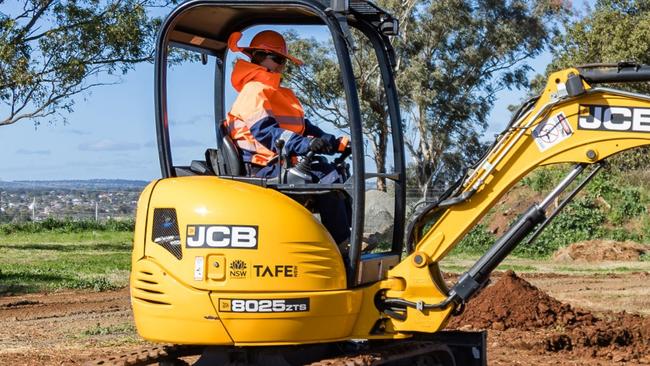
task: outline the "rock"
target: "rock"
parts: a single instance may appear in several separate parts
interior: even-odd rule
[[[364,229],[364,241],[368,243],[368,248],[373,248],[382,243],[392,243],[394,212],[394,197],[385,192],[374,190],[370,190],[366,192],[365,222]]]
[[[492,329],[496,330],[501,331],[505,330],[505,324],[503,322],[499,321],[492,323]]]

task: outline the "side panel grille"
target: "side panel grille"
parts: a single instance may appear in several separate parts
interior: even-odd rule
[[[131,290],[134,298],[155,305],[171,305],[166,294],[164,293],[155,279],[152,273],[143,271],[139,271],[135,275]]]
[[[163,247],[178,259],[182,259],[182,254],[179,229],[176,212],[174,208],[154,208],[154,214],[152,234],[152,241]]]

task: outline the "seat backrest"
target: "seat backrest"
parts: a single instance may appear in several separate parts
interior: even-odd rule
[[[240,176],[245,175],[245,167],[239,149],[229,135],[229,134],[222,121],[219,125],[219,133],[220,137],[218,143],[217,149],[208,149],[206,152],[206,161],[211,167],[215,174],[219,175]]]

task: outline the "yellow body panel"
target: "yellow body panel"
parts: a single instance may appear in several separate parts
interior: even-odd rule
[[[233,342],[222,323],[212,303],[208,292],[192,288],[182,283],[171,273],[165,270],[151,258],[144,258],[134,263],[130,280],[131,304],[133,309],[136,326],[141,336],[149,341],[182,344],[232,344]]]
[[[153,217],[154,208],[176,208],[180,237],[184,252],[183,260],[179,261],[162,247],[152,242],[150,230],[144,239],[146,256],[155,257],[163,267],[173,269],[174,273],[193,287],[213,291],[224,289],[230,291],[253,292],[330,290],[341,290],[346,288],[345,271],[340,253],[328,232],[310,212],[290,198],[274,190],[262,188],[253,185],[215,177],[183,177],[160,180],[151,195],[147,217]],[[258,249],[214,248],[186,248],[187,228],[191,225],[231,225],[254,226],[258,228]],[[194,281],[195,257],[203,257],[207,265],[209,256],[213,261],[219,256],[223,257],[227,265],[227,276],[218,280],[210,278]],[[243,261],[246,267],[239,276],[230,276],[230,265],[235,261]],[[297,266],[296,270],[285,268],[290,274],[280,273],[280,277],[275,277],[275,266]],[[273,273],[264,270],[270,266]]]
[[[213,293],[211,296],[219,311],[219,316],[233,338],[237,340],[236,345],[252,345],[260,343],[260,338],[264,338],[265,345],[298,344],[303,343],[336,341],[347,339],[350,334],[360,308],[361,298],[361,291],[315,291],[309,292],[275,293],[231,294]],[[242,313],[222,311],[231,309],[228,301],[234,299],[265,299],[270,302],[274,299],[286,299],[289,298],[309,298],[309,311],[293,313]]]
[[[361,305],[362,290],[347,291],[345,271],[340,252],[327,231],[310,212],[290,198],[273,190],[215,177],[184,177],[159,180],[145,189],[138,205],[138,223],[134,243],[131,294],[138,332],[145,338],[153,341],[201,344],[248,344],[267,345],[306,343],[345,339],[350,335]],[[212,225],[255,227],[257,232],[257,248],[215,247],[189,247],[188,237],[198,238],[198,232]],[[152,230],[155,209],[176,209],[182,254],[180,260],[164,247],[153,241]],[[223,308],[224,300],[240,302],[251,299],[256,312],[230,312]],[[309,311],[293,311],[292,303],[296,298],[303,302],[297,305],[308,306]],[[266,312],[272,303],[292,311]],[[223,239],[221,233],[212,238]]]

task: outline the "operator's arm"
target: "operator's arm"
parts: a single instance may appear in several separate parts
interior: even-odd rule
[[[276,153],[279,153],[274,143],[279,139],[283,139],[285,142],[284,149],[288,155],[305,155],[309,150],[310,142],[310,138],[302,136],[293,132],[292,131],[280,128],[280,127],[276,119],[272,116],[265,116],[265,117],[256,122],[249,130],[255,139],[269,149]]]
[[[336,150],[338,143],[337,138],[333,135],[326,133],[321,129],[317,126],[313,124],[305,117],[305,127],[304,136],[310,136],[317,137],[323,139],[330,147],[332,151]]]

